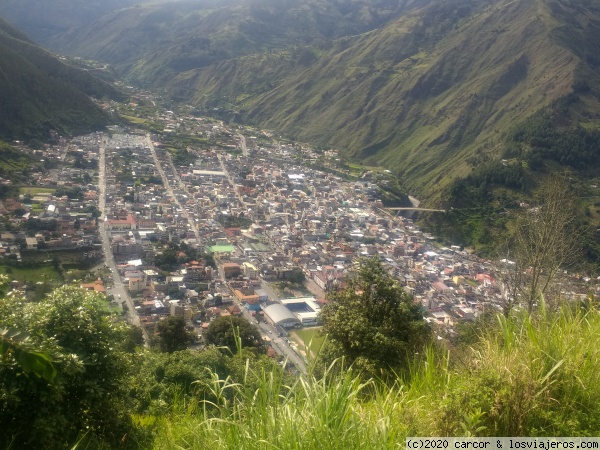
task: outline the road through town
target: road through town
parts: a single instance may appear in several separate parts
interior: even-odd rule
[[[128,291],[123,284],[115,262],[110,243],[109,232],[107,228],[106,211],[106,137],[103,135],[101,139],[99,150],[99,197],[98,206],[101,213],[99,228],[99,233],[105,258],[105,263],[111,273],[114,282],[113,286],[107,287],[107,295],[112,295],[117,302],[127,307],[128,322],[142,328],[145,344],[148,345],[149,339],[147,332],[143,326],[135,308],[133,301],[129,295]]]
[[[146,136],[146,142],[154,161],[155,166],[163,182],[163,185],[166,190],[168,195],[177,206],[178,209],[181,214],[187,221],[189,228],[193,231],[198,243],[200,240],[200,236],[194,220],[190,216],[188,210],[181,205],[170,183],[169,179],[166,175],[161,162],[157,155],[154,144],[149,133]],[[173,176],[177,178],[179,185],[183,185],[175,169],[173,165]]]

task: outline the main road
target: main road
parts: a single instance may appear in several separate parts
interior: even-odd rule
[[[272,325],[264,322],[258,323],[256,320],[243,305],[239,305],[243,315],[243,317],[251,323],[257,325],[262,334],[268,337],[273,348],[276,352],[289,362],[291,362],[302,374],[307,374],[307,365],[302,356],[299,355],[289,344],[284,338],[280,337],[276,328]]]
[[[246,140],[245,136],[240,133],[241,134],[236,135],[240,140],[240,146],[242,150],[243,157],[248,157],[248,151],[247,147]]]
[[[156,167],[163,182],[163,185],[167,192],[167,193],[173,200],[187,221],[190,229],[192,230],[196,238],[196,242],[200,243],[200,235],[196,225],[192,217],[190,217],[188,210],[181,205],[165,173],[160,160],[157,155],[154,144],[149,133],[146,136],[147,145],[150,150],[152,156]],[[180,187],[184,186],[175,169],[171,161],[172,170],[174,175],[177,179]],[[184,188],[188,194],[187,188]]]
[[[273,348],[278,354],[282,356],[294,365],[303,374],[307,374],[307,365],[303,358],[290,346],[288,342],[279,336],[276,328],[270,324],[264,323],[257,324],[262,333],[269,338]],[[272,289],[267,281],[261,280],[261,286],[267,293],[270,299],[277,300],[281,297]],[[223,155],[218,155],[222,170],[226,175],[233,189],[235,190],[235,185],[233,177],[225,165]],[[245,318],[252,323],[256,323],[256,321],[249,313],[244,306],[239,305]],[[247,155],[246,143],[243,135],[238,135],[243,143],[242,148],[246,157]],[[238,193],[238,197],[243,205],[240,194]],[[225,279],[223,274],[222,278]]]
[[[107,267],[111,272],[114,283],[112,287],[107,287],[107,294],[112,295],[116,301],[127,306],[127,316],[129,322],[141,328],[143,333],[145,344],[147,346],[149,342],[149,338],[147,332],[143,326],[128,291],[123,284],[119,273],[116,264],[110,243],[107,227],[106,208],[106,146],[105,137],[103,134],[99,146],[99,194],[98,207],[101,213],[101,217],[99,227],[99,233],[105,258],[105,263]]]
[[[271,341],[272,346],[277,353],[296,366],[301,373],[307,374],[307,367],[306,363],[302,357],[296,353],[289,343],[279,336],[275,327],[269,324],[264,323],[260,323],[259,328]],[[182,210],[182,214],[187,218],[199,241],[199,236],[194,222],[190,218],[186,209],[181,206],[173,191],[168,179],[165,174],[161,162],[157,156],[153,142],[152,142],[149,133],[146,137],[147,143],[164,186],[168,194],[178,206]],[[220,161],[223,172],[226,174],[233,189],[235,189],[233,177],[228,171],[224,163],[224,158],[220,156]],[[244,306],[239,305],[244,317],[251,323],[257,323]],[[180,187],[187,192],[183,182],[178,176],[171,160],[170,164]],[[240,134],[241,145],[244,156],[248,155],[245,138],[244,136]],[[265,281],[263,285],[273,299],[278,298],[275,293]],[[218,267],[222,280],[226,280],[222,271],[222,267]]]

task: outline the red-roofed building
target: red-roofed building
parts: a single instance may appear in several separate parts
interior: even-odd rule
[[[114,231],[136,230],[137,226],[134,218],[131,214],[125,219],[116,219],[108,220],[107,225],[108,225],[107,229]]]
[[[98,278],[95,282],[86,284],[81,284],[80,287],[85,289],[88,290],[97,292],[105,294],[106,290],[104,286],[102,279]]]
[[[484,285],[485,286],[495,286],[496,284],[495,280],[491,275],[481,273],[483,274],[478,274],[476,275],[476,279],[479,283]]]

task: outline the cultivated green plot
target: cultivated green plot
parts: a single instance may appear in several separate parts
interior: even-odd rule
[[[53,193],[57,190],[53,188],[26,186],[28,187],[21,187],[19,188],[20,194],[26,195],[28,194],[32,196],[34,196],[40,194],[51,194]]]
[[[35,283],[40,282],[55,282],[57,283],[62,282],[62,278],[56,269],[51,265],[47,265],[35,266],[30,268],[22,267],[15,267],[4,265],[0,265],[0,274],[8,275],[9,281],[18,281],[22,283],[27,282],[31,282]]]
[[[309,348],[313,355],[317,355],[325,341],[326,337],[320,334],[321,327],[318,328],[314,328],[298,330],[294,332],[298,339],[295,339],[303,349]]]

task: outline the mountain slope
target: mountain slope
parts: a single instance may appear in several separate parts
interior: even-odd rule
[[[314,61],[303,66],[290,52],[246,57],[183,73],[173,79],[168,86],[179,99],[191,95],[196,103],[208,107],[233,104],[243,117],[262,127],[275,129],[301,140],[339,148],[352,157],[373,164],[394,168],[414,192],[425,197],[438,197],[453,178],[467,175],[484,160],[501,157],[510,130],[543,109],[552,108],[560,119],[553,121],[556,126],[573,127],[582,124],[589,128],[598,127],[600,86],[597,52],[600,36],[600,10],[598,1],[528,0],[451,0],[436,2],[369,33],[337,40],[330,50],[314,54]],[[569,106],[558,101],[569,95]]]
[[[70,67],[46,51],[33,44],[21,33],[0,19],[0,138],[9,139],[40,137],[48,136],[51,130],[67,134],[82,132],[104,126],[107,122],[107,118],[100,108],[91,101],[88,96],[100,97],[107,96],[117,98],[121,95],[109,85],[96,79],[83,70]]]
[[[66,51],[109,62],[134,82],[165,91],[173,97],[209,109],[219,106],[233,110],[237,117],[305,141],[342,149],[348,157],[393,169],[416,195],[439,202],[446,197],[454,178],[466,177],[484,163],[501,158],[514,143],[522,155],[531,143],[511,142],[514,130],[546,110],[553,126],[569,130],[598,128],[600,85],[597,50],[600,45],[600,0],[380,0],[366,4],[362,1],[286,0],[231,0],[227,2],[183,0],[142,5],[113,12],[85,27],[57,36],[53,42]],[[548,158],[548,152],[536,152]]]
[[[368,3],[358,0],[178,0],[143,4],[110,13],[88,25],[71,30],[48,41],[49,45],[65,53],[108,62],[132,81],[158,88],[178,73],[207,66],[230,59],[302,45],[328,45],[331,39],[374,29],[411,8],[428,3],[433,0],[375,0]]]
[[[45,45],[51,36],[64,32],[74,27],[83,25],[111,11],[133,5],[138,2],[134,0],[55,0],[51,1],[43,0],[3,0],[0,4],[0,15],[9,22],[20,29],[37,42]]]
[[[273,90],[243,104],[248,119],[262,126],[286,132],[299,139],[342,148],[351,156],[371,163],[393,167],[418,191],[429,190],[446,177],[467,174],[470,170],[468,158],[479,152],[489,152],[500,147],[502,134],[513,126],[572,91],[575,84],[584,79],[589,90],[579,93],[579,115],[581,120],[597,120],[599,82],[594,53],[576,43],[569,47],[574,31],[580,29],[581,41],[591,42],[590,35],[598,39],[598,13],[588,10],[579,10],[579,22],[566,23],[570,17],[577,18],[577,10],[566,2],[522,1],[491,2],[479,10],[467,10],[474,2],[446,2],[447,10],[435,5],[355,40],[347,49],[340,44],[338,49],[322,57],[313,66],[286,79]]]

